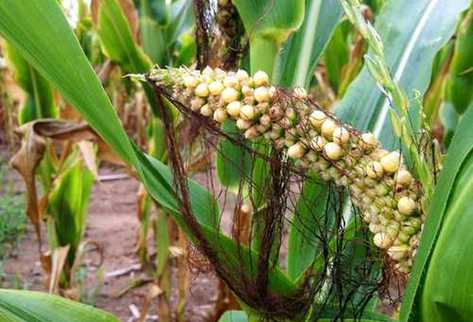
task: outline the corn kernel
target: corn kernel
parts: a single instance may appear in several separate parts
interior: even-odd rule
[[[221,81],[214,81],[208,85],[208,87],[210,94],[215,96],[220,95],[224,88],[224,87]]]
[[[230,103],[238,100],[239,96],[239,94],[237,90],[233,88],[229,87],[228,87],[224,89],[221,94],[222,98],[225,103]]]
[[[240,117],[246,120],[252,120],[255,116],[255,108],[251,105],[243,105],[245,106],[241,107],[240,113]]]
[[[321,130],[322,135],[328,139],[330,139],[333,137],[333,133],[335,129],[337,126],[336,122],[332,119],[330,118],[328,118],[322,123]]]
[[[268,89],[265,87],[257,87],[254,91],[254,96],[257,102],[265,102],[269,101],[269,96]]]
[[[398,209],[401,214],[408,215],[412,214],[416,208],[416,204],[411,198],[407,197],[403,197],[399,199],[398,204]]]
[[[333,134],[333,141],[338,144],[343,145],[347,143],[349,141],[350,137],[348,130],[343,127],[338,127],[334,129]]]
[[[207,97],[209,95],[209,91],[208,86],[206,83],[200,83],[195,89],[195,94],[200,97]]]
[[[230,103],[229,103],[226,108],[228,114],[233,117],[236,118],[240,115],[241,105],[242,104],[238,101],[234,101]]]
[[[253,75],[253,79],[255,86],[260,87],[258,86],[263,86],[268,85],[269,81],[269,76],[263,71],[258,71]]]
[[[327,143],[324,147],[324,151],[327,157],[330,159],[335,161],[340,159],[343,155],[343,150],[337,143],[331,142],[329,143]]]
[[[380,162],[383,167],[384,171],[388,173],[395,173],[399,169],[401,161],[401,157],[399,152],[395,151],[394,151],[381,158]]]
[[[319,129],[327,117],[327,116],[324,112],[319,110],[315,110],[311,115],[310,117],[310,121],[314,128]]]
[[[305,153],[305,149],[303,145],[300,143],[296,143],[288,148],[287,153],[289,157],[295,159],[299,159],[303,157]]]
[[[214,120],[219,123],[223,123],[227,118],[227,113],[224,108],[219,108],[217,109],[216,109],[213,115]]]

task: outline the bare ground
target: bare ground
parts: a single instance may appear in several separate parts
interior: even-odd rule
[[[137,321],[129,306],[135,306],[140,309],[147,293],[147,286],[133,289],[121,297],[116,296],[120,291],[127,287],[132,279],[144,274],[138,270],[133,270],[119,276],[109,276],[114,273],[136,267],[139,262],[135,252],[136,243],[139,224],[136,215],[138,182],[134,179],[128,177],[123,179],[107,181],[95,184],[93,191],[90,205],[85,239],[98,242],[104,248],[104,258],[103,267],[104,275],[103,286],[95,302],[96,306],[114,314],[122,321]],[[4,263],[4,268],[6,279],[2,287],[21,287],[33,290],[46,291],[41,266],[39,261],[38,246],[32,226],[28,224],[25,234],[17,248],[12,250],[9,256]],[[206,321],[209,313],[213,308],[213,299],[216,294],[216,278],[210,274],[201,274],[197,276],[191,276],[190,281],[188,301],[186,308],[186,321]],[[23,190],[22,182],[16,173],[9,173],[10,180],[13,180],[18,193]],[[152,304],[149,315],[156,316],[157,299]],[[100,287],[102,283],[95,281],[88,288]],[[102,173],[112,174],[117,173],[107,169],[102,169]],[[95,276],[94,271],[89,271],[89,275]],[[152,317],[149,321],[156,320]]]

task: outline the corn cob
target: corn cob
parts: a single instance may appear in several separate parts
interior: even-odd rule
[[[422,195],[421,187],[404,165],[400,151],[384,151],[373,134],[360,132],[341,122],[329,113],[319,108],[308,99],[304,89],[297,88],[289,92],[270,85],[268,74],[258,71],[251,78],[246,71],[228,72],[207,67],[202,71],[183,69],[153,69],[148,77],[158,86],[172,90],[173,98],[194,111],[220,124],[229,118],[234,120],[245,137],[251,140],[262,136],[269,140],[276,149],[284,150],[288,158],[293,160],[295,166],[305,171],[313,171],[326,181],[333,181],[336,185],[346,187],[349,191],[353,202],[361,211],[363,220],[373,234],[373,243],[384,251],[394,264],[396,271],[409,274],[418,244],[424,218],[420,207]]]

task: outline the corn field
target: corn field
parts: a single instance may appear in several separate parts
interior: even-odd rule
[[[0,252],[0,322],[187,321],[229,322],[234,321],[357,321],[450,322],[473,321],[472,202],[473,167],[469,156],[473,146],[473,1],[465,0],[0,0],[0,178],[5,182],[0,189],[0,237],[0,250],[11,240],[19,240]],[[21,265],[38,267],[41,282],[29,287],[13,287],[4,276],[3,265],[22,271]],[[12,218],[13,197],[7,178],[17,178],[28,224],[25,232]],[[126,196],[134,206],[129,222],[117,217]],[[112,187],[112,208],[118,212],[105,217],[104,187]],[[126,282],[112,297],[103,292],[117,276]],[[127,268],[109,271],[111,259],[118,263],[136,263]],[[205,302],[203,315],[196,314],[196,307]],[[33,251],[24,247],[31,239]],[[3,171],[2,157],[9,159]],[[194,287],[205,289],[196,295]],[[98,237],[93,232],[103,226]]]

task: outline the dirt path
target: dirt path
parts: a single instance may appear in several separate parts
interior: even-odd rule
[[[142,305],[147,291],[145,287],[134,289],[117,299],[116,294],[128,285],[132,278],[142,274],[139,269],[120,276],[109,276],[112,273],[138,265],[138,259],[135,253],[136,238],[139,226],[136,216],[136,194],[139,186],[136,180],[128,178],[95,184],[89,209],[88,223],[84,239],[96,241],[103,246],[105,253],[103,267],[104,274],[103,287],[95,301],[97,306],[115,314],[123,321],[135,321],[129,307],[134,304],[138,309]],[[4,268],[7,278],[4,287],[23,287],[28,289],[45,291],[37,249],[37,244],[32,227],[28,225],[23,239],[5,262]],[[191,282],[188,303],[186,310],[186,320],[194,322],[205,321],[205,317],[208,311],[212,309],[212,294],[215,294],[216,279],[211,276],[193,276]],[[22,190],[22,184],[17,175],[11,174],[17,188]],[[117,174],[106,169],[101,171],[101,174]],[[150,314],[155,315],[155,308],[157,303],[153,303]],[[89,285],[89,290],[101,283],[95,285]]]

